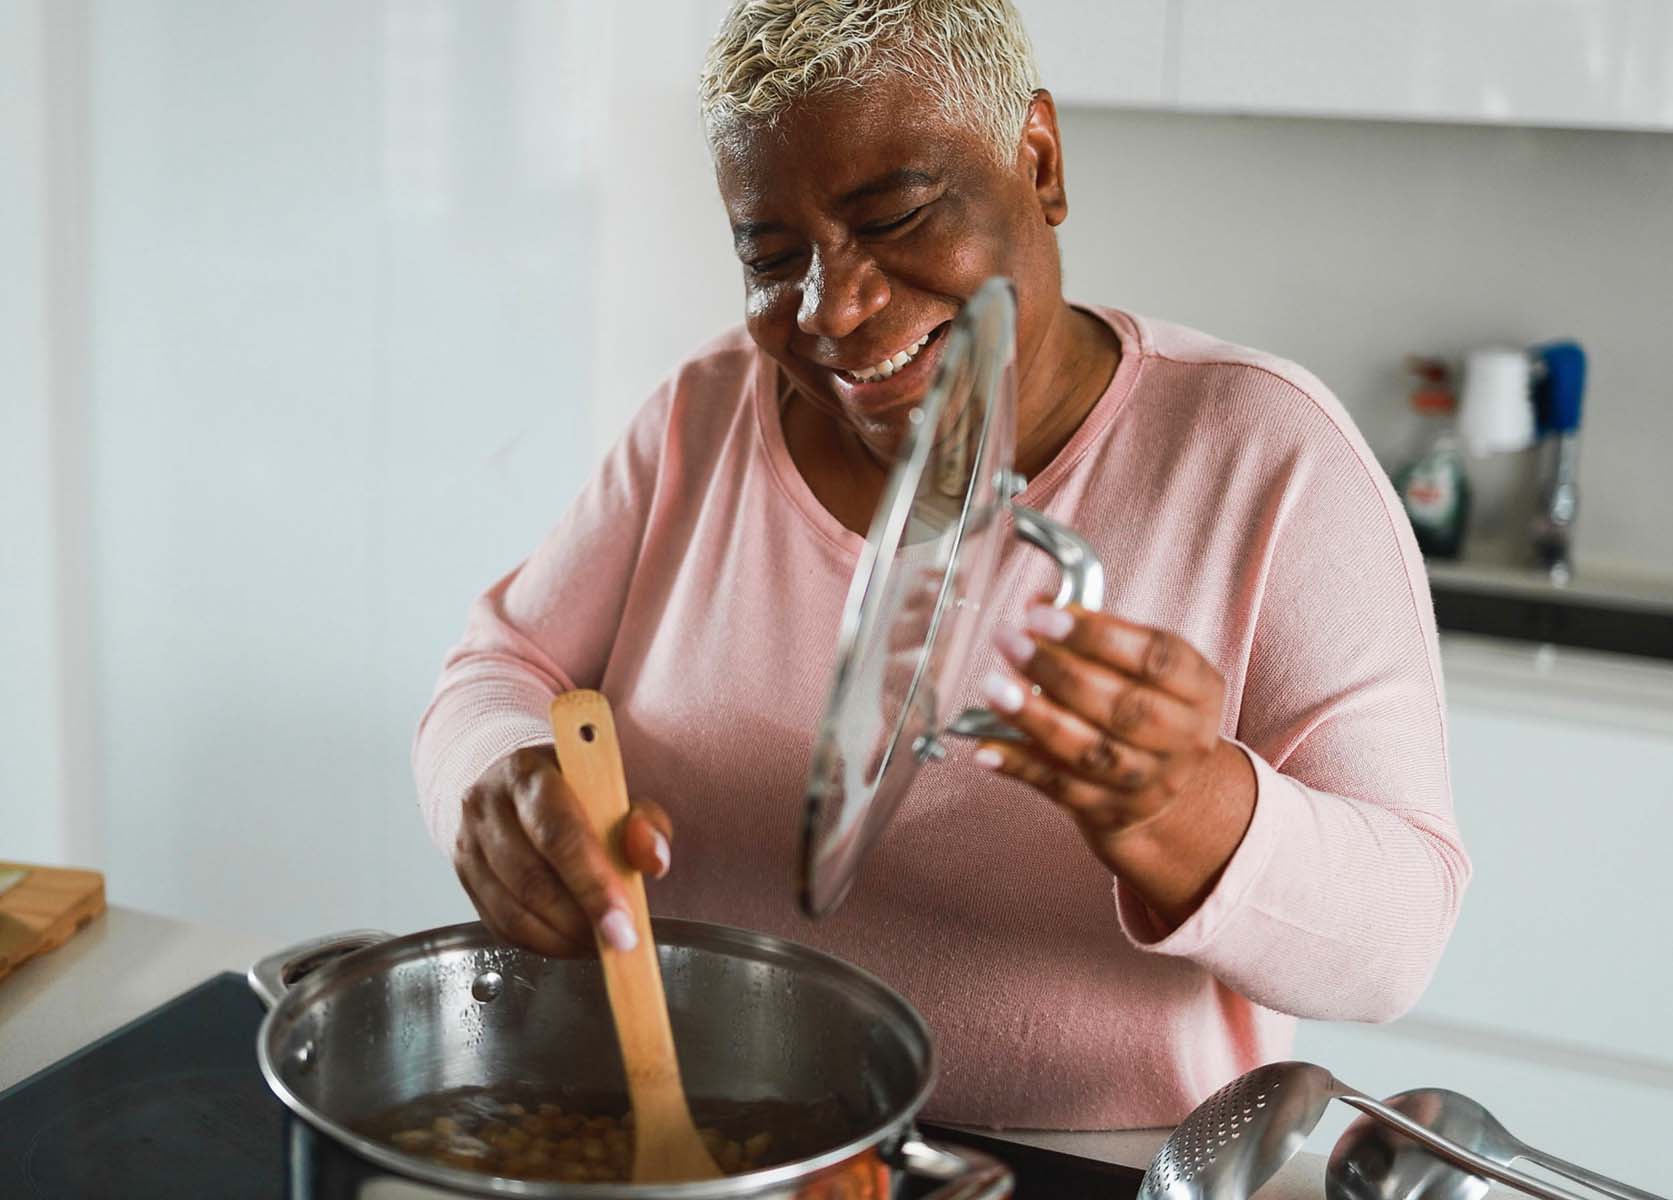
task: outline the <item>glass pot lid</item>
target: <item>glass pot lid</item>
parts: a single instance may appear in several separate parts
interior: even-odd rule
[[[805,913],[816,918],[834,909],[844,899],[867,852],[887,827],[923,764],[944,757],[941,734],[987,738],[1018,736],[984,709],[967,710],[948,724],[948,706],[961,680],[993,577],[1008,515],[1017,535],[1053,554],[1064,574],[1057,602],[1102,606],[1102,570],[1089,546],[1070,530],[1012,502],[1025,484],[1013,471],[1016,438],[1015,299],[1010,281],[996,277],[981,285],[949,328],[934,380],[909,422],[854,573],[843,613],[830,698],[815,740],[807,787],[798,897]]]

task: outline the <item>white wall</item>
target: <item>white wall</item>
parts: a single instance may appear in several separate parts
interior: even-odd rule
[[[53,695],[52,609],[54,572],[50,456],[51,451],[46,316],[46,202],[44,173],[34,168],[44,161],[45,126],[44,39],[38,6],[11,1],[0,5],[0,260],[9,266],[0,278],[0,507],[0,690],[0,855],[55,858],[63,853],[56,802],[59,786]]]
[[[1673,574],[1673,487],[1668,484],[1667,455],[1673,444],[1673,378],[1665,364],[1673,295],[1673,135],[1071,110],[1062,117],[1071,212],[1062,237],[1068,289],[1076,296],[1190,324],[1300,361],[1332,386],[1390,466],[1404,455],[1411,425],[1401,362],[1408,353],[1456,354],[1475,345],[1576,337],[1591,356],[1580,471],[1582,499],[1575,546],[1579,564]],[[1489,488],[1515,495],[1513,472],[1531,464],[1500,461],[1475,466]],[[1520,513],[1511,507],[1503,521],[1520,537]]]
[[[599,355],[598,421],[604,443],[618,432],[639,401],[673,365],[710,336],[742,320],[742,282],[723,207],[718,196],[696,108],[696,80],[704,51],[727,0],[679,0],[657,5],[658,20],[644,21],[632,5],[614,5],[612,72],[604,135],[610,170],[603,222],[603,252],[608,266],[598,282]]]
[[[695,122],[690,83],[715,4],[693,0],[646,29],[629,7],[524,0],[483,7],[440,0],[293,4],[6,0],[0,10],[1,140],[5,261],[24,268],[0,306],[4,396],[4,678],[0,855],[102,866],[113,901],[291,937],[362,923],[414,929],[470,914],[448,867],[421,832],[408,766],[410,733],[471,598],[536,544],[650,387],[682,350],[734,320],[736,277]],[[65,728],[63,697],[81,693],[80,726]],[[689,254],[699,230],[714,249]]]
[[[85,424],[86,327],[84,65],[85,6],[77,1],[0,0],[0,264],[0,459],[0,856],[32,861],[91,860],[99,855],[99,832],[91,811],[90,771],[91,746],[87,691]]]

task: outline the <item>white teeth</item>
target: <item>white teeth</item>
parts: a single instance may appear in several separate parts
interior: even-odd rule
[[[929,340],[929,334],[925,334],[910,347],[871,367],[848,373],[858,382],[864,383],[879,379],[887,379],[913,359],[917,353]]]

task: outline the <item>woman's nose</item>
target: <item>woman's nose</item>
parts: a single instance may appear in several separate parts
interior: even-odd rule
[[[803,285],[797,319],[799,328],[810,335],[839,338],[847,335],[888,304],[890,297],[888,282],[871,256],[861,253],[826,253],[817,251],[811,256]]]

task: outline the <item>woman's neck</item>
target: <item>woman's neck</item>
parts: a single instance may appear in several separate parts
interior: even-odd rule
[[[1103,321],[1064,303],[1038,348],[1019,364],[1017,471],[1029,479],[1049,465],[1064,448],[1111,383],[1120,359],[1120,341]]]

